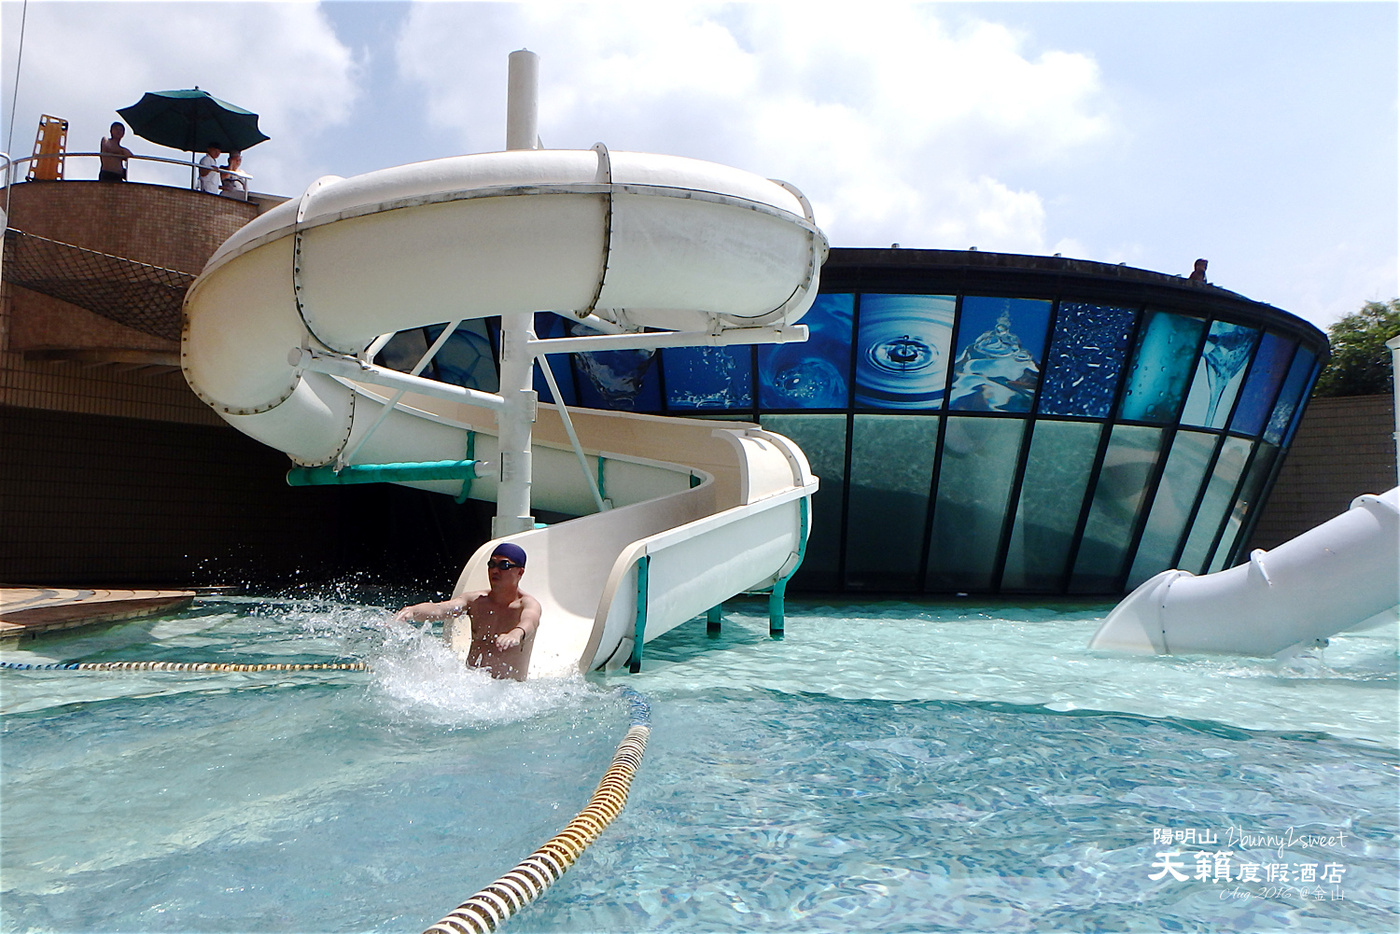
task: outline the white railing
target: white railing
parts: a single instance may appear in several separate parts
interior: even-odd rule
[[[63,166],[63,180],[97,180],[101,157],[111,155],[98,152],[70,152],[59,154],[45,154],[14,159],[4,155],[3,174],[0,174],[0,187],[8,188],[9,184],[26,181],[30,163],[59,161]],[[197,188],[199,165],[193,156],[188,160],[134,154],[127,158],[128,170],[127,181],[176,187]],[[246,190],[251,190],[252,176],[242,171],[237,172],[221,169],[221,175],[230,175],[242,179]],[[69,160],[81,160],[83,172],[76,175],[69,164]],[[172,179],[182,178],[177,185]],[[177,173],[174,166],[182,170]]]

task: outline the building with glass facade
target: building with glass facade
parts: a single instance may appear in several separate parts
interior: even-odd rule
[[[1206,573],[1238,562],[1328,350],[1324,333],[1293,315],[1217,287],[1129,267],[1049,257],[935,250],[835,249],[822,272],[822,294],[804,320],[812,335],[806,344],[613,352],[549,359],[566,403],[665,414],[750,419],[797,441],[821,478],[808,553],[793,589],[834,592],[1114,596],[1168,567]],[[437,378],[493,389],[495,334],[477,322],[464,326],[436,358]],[[539,336],[556,336],[572,326],[554,315],[539,315]],[[387,353],[415,359],[412,335],[403,334]]]

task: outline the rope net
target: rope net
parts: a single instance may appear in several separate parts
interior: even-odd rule
[[[173,269],[151,265],[49,239],[12,228],[6,228],[3,279],[15,285],[73,304],[134,330],[169,340],[180,340],[183,296],[196,276]]]

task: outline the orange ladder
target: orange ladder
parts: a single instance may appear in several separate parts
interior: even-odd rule
[[[41,115],[39,122],[33,153],[27,177],[28,181],[41,180],[63,180],[68,126],[68,121],[48,115]]]

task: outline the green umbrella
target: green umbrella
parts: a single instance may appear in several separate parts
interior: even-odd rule
[[[147,92],[137,103],[117,111],[137,135],[156,144],[190,152],[201,152],[214,145],[227,152],[245,150],[269,138],[258,129],[256,114],[213,97],[208,92],[196,89]]]

